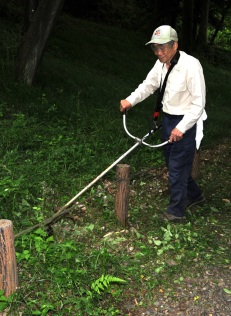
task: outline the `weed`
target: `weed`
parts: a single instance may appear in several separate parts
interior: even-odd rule
[[[0,290],[0,312],[4,311],[10,304],[11,302],[12,304],[13,296],[14,295],[11,295],[7,297],[4,295],[4,291],[2,290]]]
[[[91,285],[91,289],[97,293],[101,295],[101,293],[108,289],[110,284],[113,283],[126,283],[126,281],[122,279],[109,275],[101,275],[101,277],[94,281]]]

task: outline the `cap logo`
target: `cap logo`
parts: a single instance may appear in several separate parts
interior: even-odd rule
[[[154,35],[156,36],[160,36],[160,30],[156,30]]]

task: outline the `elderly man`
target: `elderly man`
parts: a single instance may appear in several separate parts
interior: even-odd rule
[[[191,176],[195,147],[199,148],[201,140],[203,136],[203,120],[207,118],[204,110],[205,104],[205,84],[203,72],[200,62],[195,58],[178,49],[178,38],[177,33],[170,25],[162,25],[155,30],[150,41],[145,45],[149,45],[158,59],[146,78],[131,95],[125,99],[120,101],[120,112],[129,109],[133,106],[142,101],[158,90],[155,118],[159,115],[159,111],[162,110],[162,141],[170,140],[164,148],[164,154],[169,173],[170,191],[170,202],[162,217],[169,221],[181,221],[184,217],[186,208],[206,200],[199,187]]]

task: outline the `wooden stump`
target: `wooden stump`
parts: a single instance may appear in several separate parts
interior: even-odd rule
[[[200,163],[199,165],[200,159],[200,150],[195,150],[194,159],[192,169],[191,176],[195,179],[197,179],[199,176],[199,171]]]
[[[115,207],[116,215],[119,221],[124,227],[127,226],[128,218],[128,204],[129,200],[130,182],[130,166],[125,164],[118,164],[116,168],[117,182],[117,187],[116,198]]]
[[[3,219],[0,222],[0,290],[3,290],[6,297],[14,293],[17,288],[18,284],[18,280],[16,260],[14,244],[14,238],[12,221]]]

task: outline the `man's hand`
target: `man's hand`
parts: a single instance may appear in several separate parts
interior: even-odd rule
[[[169,140],[169,142],[175,142],[181,140],[183,137],[183,133],[176,128],[174,128],[171,133]]]
[[[120,103],[120,111],[123,112],[126,110],[130,109],[132,106],[130,102],[125,99],[126,100],[121,100]]]

